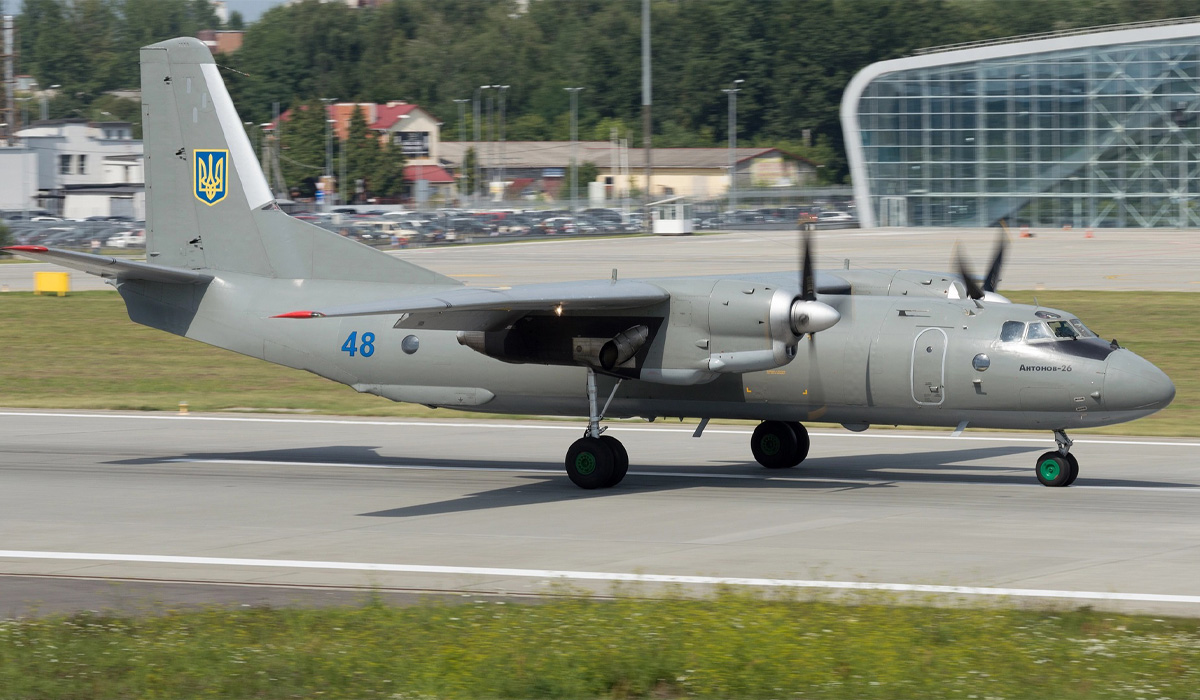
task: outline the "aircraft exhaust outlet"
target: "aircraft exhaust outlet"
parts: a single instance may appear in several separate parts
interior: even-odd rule
[[[602,368],[609,371],[631,359],[643,346],[649,337],[649,328],[645,325],[638,325],[625,330],[604,344],[599,352],[599,360]]]

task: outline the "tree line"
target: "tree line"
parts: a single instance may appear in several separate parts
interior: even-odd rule
[[[308,1],[272,8],[247,27],[242,49],[218,59],[241,115],[258,123],[270,120],[274,103],[289,108],[324,97],[347,101],[380,102],[401,99],[416,103],[442,120],[445,139],[457,139],[462,126],[471,139],[475,129],[471,103],[460,123],[457,99],[497,101],[500,93],[479,86],[504,84],[507,140],[568,139],[568,87],[585,87],[579,98],[579,138],[607,140],[614,129],[636,146],[641,144],[641,0],[393,0],[376,8],[352,9],[341,3]],[[727,96],[721,90],[742,79],[736,105],[739,145],[780,147],[826,165],[820,172],[831,181],[847,177],[838,111],[842,92],[854,74],[870,63],[904,56],[925,47],[1095,25],[1200,15],[1200,0],[734,0],[652,0],[654,146],[720,146],[727,140]],[[137,87],[137,46],[219,25],[206,0],[25,0],[19,21],[21,71],[33,73],[41,84],[62,83],[64,100],[54,110],[87,111],[106,89]]]

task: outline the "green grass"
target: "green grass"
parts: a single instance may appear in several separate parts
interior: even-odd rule
[[[11,292],[0,296],[0,346],[4,358],[0,375],[0,405],[11,407],[93,409],[176,410],[180,402],[187,402],[192,411],[214,411],[234,408],[306,410],[328,414],[418,417],[453,417],[462,413],[387,401],[308,374],[248,358],[130,323],[119,296],[111,292],[84,292],[61,298]],[[1141,421],[1101,429],[1107,433],[1171,436],[1200,434],[1200,375],[1194,370],[1200,347],[1200,295],[1187,293],[1039,292],[1005,292],[1016,301],[1031,302],[1036,293],[1040,304],[1073,311],[1104,338],[1114,338],[1156,364],[1173,377],[1178,394],[1170,408]]]
[[[958,699],[1193,698],[1200,696],[1200,621],[1157,619],[1080,610],[1071,612],[923,607],[779,600],[728,592],[706,600],[567,599],[528,606],[489,601],[392,607],[372,602],[360,608],[212,610],[129,617],[90,614],[0,621],[0,697],[9,698],[421,698],[700,698]]]

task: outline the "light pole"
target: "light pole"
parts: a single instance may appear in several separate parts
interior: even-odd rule
[[[499,107],[499,152],[497,160],[499,164],[499,181],[501,184],[501,201],[503,202],[506,189],[506,176],[505,169],[506,147],[506,92],[510,85],[499,85]]]
[[[324,119],[326,126],[326,158],[325,181],[321,189],[323,193],[324,203],[324,210],[329,212],[331,201],[330,192],[325,190],[331,185],[332,181],[333,162],[332,161],[332,125],[334,121],[332,118],[331,103],[336,102],[336,98],[319,98],[324,104]]]
[[[458,115],[460,138],[460,146],[462,149],[462,160],[459,165],[458,172],[459,185],[458,189],[460,198],[464,192],[463,183],[465,176],[465,157],[467,148],[466,141],[465,105],[472,100],[466,98],[452,100],[458,107]]]
[[[721,90],[728,95],[728,117],[729,169],[729,208],[731,215],[735,212],[737,200],[736,165],[736,96],[740,89],[738,86],[745,81],[738,79],[733,81],[733,87]]]
[[[44,121],[48,120],[48,102],[45,89],[40,92],[40,119]],[[62,86],[58,84],[54,84],[49,87],[48,90],[56,90]]]
[[[472,189],[472,198],[475,204],[478,205],[478,193],[481,176],[481,156],[480,151],[481,129],[480,118],[481,120],[481,92],[486,86],[480,86],[475,91],[473,109],[473,116],[474,136],[473,147],[475,152],[474,167],[474,185]]]
[[[569,87],[564,89],[570,93],[570,125],[571,141],[570,184],[570,210],[573,216],[576,210],[577,184],[577,112],[578,94],[585,87]]]

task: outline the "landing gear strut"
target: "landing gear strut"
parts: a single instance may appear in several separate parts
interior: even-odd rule
[[[582,488],[590,490],[615,486],[625,477],[629,464],[628,454],[620,441],[613,437],[601,434],[607,429],[599,425],[622,380],[618,379],[602,409],[597,411],[597,390],[594,371],[589,366],[587,377],[587,393],[589,404],[589,420],[585,435],[570,446],[565,459],[566,472],[573,483]]]
[[[808,454],[810,442],[807,430],[799,422],[765,421],[757,426],[752,436],[751,446],[755,459],[763,466],[772,469],[789,468],[800,464]]]
[[[1045,486],[1056,487],[1064,487],[1072,485],[1079,474],[1079,466],[1077,458],[1069,452],[1073,442],[1063,430],[1057,430],[1053,433],[1058,446],[1057,450],[1044,453],[1038,458],[1035,468],[1036,475],[1040,483]]]

